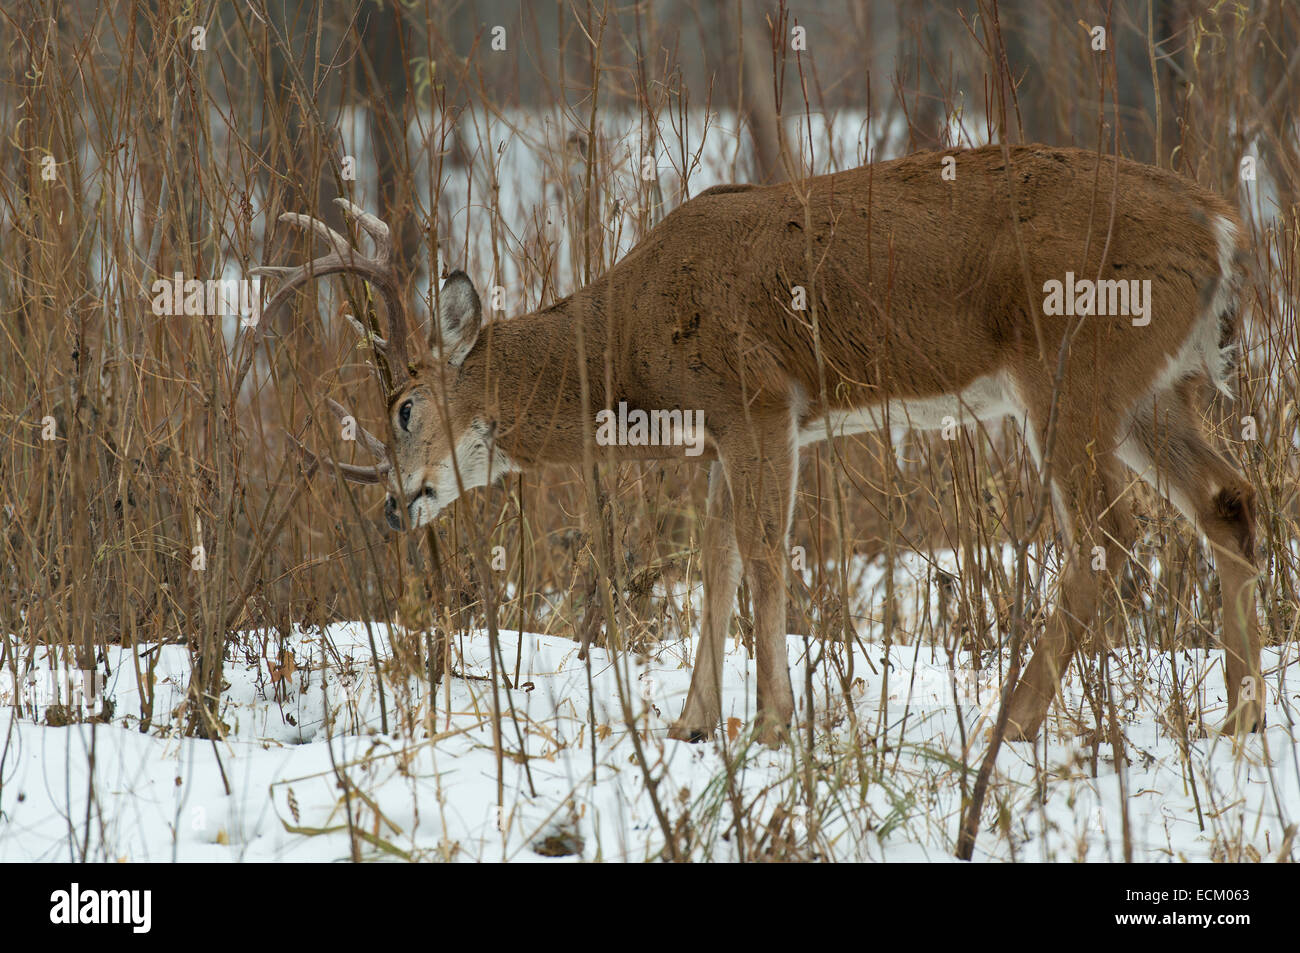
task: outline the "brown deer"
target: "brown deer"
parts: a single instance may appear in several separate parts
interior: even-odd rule
[[[1156,487],[1207,539],[1221,581],[1229,731],[1260,728],[1263,703],[1255,596],[1254,490],[1210,444],[1200,418],[1211,388],[1223,389],[1245,275],[1245,230],[1224,199],[1168,171],[1075,148],[992,147],[924,153],[782,185],[712,187],[674,210],[607,273],[554,305],[512,320],[483,323],[479,295],[464,272],[451,273],[441,290],[427,355],[407,348],[407,318],[384,223],[339,199],[375,243],[369,258],[317,220],[288,213],[281,220],[314,229],[334,250],[293,270],[264,309],[267,320],[295,288],[320,275],[351,271],[377,286],[386,302],[390,341],[377,340],[395,374],[389,409],[391,441],[362,436],[381,462],[374,467],[337,466],[346,479],[387,483],[386,517],[393,528],[421,526],[470,489],[517,469],[581,460],[603,411],[703,411],[703,459],[711,461],[701,560],[706,594],[700,646],[684,710],[668,736],[693,741],[709,738],[720,723],[723,650],[742,568],[754,597],[759,738],[779,744],[795,711],[786,653],[786,568],[800,447],[823,439],[897,424],[933,429],[945,421],[1018,420],[1037,466],[1048,475],[1052,507],[1066,545],[1060,599],[1010,700],[1009,738],[1035,738],[1074,651],[1102,643],[1089,637],[1105,576],[1118,573],[1137,531],[1123,498],[1125,465]],[[600,459],[688,458],[683,445],[645,445],[599,447]]]

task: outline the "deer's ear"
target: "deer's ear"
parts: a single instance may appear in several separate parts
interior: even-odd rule
[[[449,275],[443,285],[439,297],[435,334],[430,342],[431,349],[453,366],[459,366],[476,342],[482,324],[482,310],[480,298],[471,280],[463,271],[457,270]]]

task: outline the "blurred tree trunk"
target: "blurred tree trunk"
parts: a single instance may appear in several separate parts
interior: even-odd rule
[[[1158,0],[1152,12],[1153,38],[1155,49],[1160,102],[1158,141],[1159,154],[1155,156],[1157,164],[1165,168],[1177,168],[1176,153],[1181,151],[1182,138],[1180,116],[1186,103],[1187,87],[1186,75],[1187,47],[1181,37],[1185,37],[1190,16],[1184,4],[1169,0]],[[1154,113],[1152,117],[1153,128],[1157,120]]]
[[[1103,10],[1092,15],[1095,21],[1076,17],[1068,10],[1045,6],[1033,0],[1002,0],[998,5],[1011,73],[1017,82],[1017,97],[1026,141],[1097,148],[1096,109],[1100,106],[1108,123],[1120,123],[1120,152],[1139,160],[1168,168],[1182,140],[1180,118],[1185,107],[1187,26],[1189,14],[1184,0],[1129,1],[1112,6],[1105,50],[1093,50],[1090,29],[1107,25]],[[1099,103],[1098,76],[1106,76],[1105,101]],[[1101,148],[1111,149],[1113,126],[1107,126]],[[1114,52],[1115,76],[1110,75],[1110,55]],[[1152,42],[1155,55],[1155,82],[1152,75]],[[1157,110],[1156,84],[1160,90]]]
[[[408,146],[408,131],[413,109],[408,84],[408,40],[401,4],[387,4],[370,11],[360,25],[361,39],[358,62],[361,73],[359,81],[369,103],[380,214],[393,229],[394,247],[397,253],[399,274],[405,274],[421,255],[421,232],[415,217],[414,186]]]
[[[738,119],[748,126],[754,150],[754,181],[761,184],[769,184],[785,180],[786,176],[781,157],[781,117],[777,110],[773,55],[773,37],[765,16],[769,13],[762,5],[750,11],[737,26],[736,33],[744,47],[739,66],[741,77],[738,93]],[[774,9],[770,13],[773,23],[777,23]]]
[[[905,102],[908,122],[908,151],[936,149],[944,145],[947,119],[942,93],[935,75],[944,68],[941,51],[947,46],[939,27],[941,17],[939,12],[928,6],[899,2],[898,95]]]
[[[315,121],[304,99],[310,96],[315,103],[320,101],[320,90],[300,89],[300,74],[292,64],[309,64],[314,54],[308,47],[305,36],[317,34],[322,25],[315,21],[321,16],[319,9],[314,11],[313,19],[302,25],[289,18],[288,8],[273,3],[267,8],[272,16],[272,33],[284,39],[284,43],[270,41],[267,52],[272,83],[266,95],[275,99],[275,108],[284,119],[283,168],[296,170],[292,179],[297,193],[289,200],[298,207],[292,210],[323,217],[331,207],[329,200],[337,191],[326,150],[337,146],[335,140],[325,141],[325,131],[315,127]],[[273,154],[272,165],[277,165]]]

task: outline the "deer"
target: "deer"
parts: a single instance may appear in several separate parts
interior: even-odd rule
[[[368,256],[318,219],[286,212],[280,221],[316,232],[332,251],[303,265],[266,269],[284,279],[262,312],[266,321],[307,281],[334,273],[353,273],[376,288],[385,303],[387,339],[351,319],[392,368],[386,441],[364,431],[361,441],[379,462],[366,468],[298,448],[345,479],[386,486],[385,517],[394,531],[424,526],[467,491],[519,470],[582,460],[598,415],[619,406],[703,411],[704,451],[688,459],[681,444],[601,446],[601,460],[694,459],[708,462],[708,489],[699,542],[704,592],[701,632],[684,708],[666,732],[671,739],[700,743],[721,728],[723,654],[742,571],[753,597],[757,741],[780,746],[796,712],[786,649],[787,566],[800,451],[812,443],[891,426],[934,430],[950,419],[966,426],[1012,418],[1044,480],[1062,548],[1055,603],[1008,701],[1007,740],[1035,740],[1075,653],[1109,649],[1096,618],[1104,584],[1114,585],[1139,534],[1125,491],[1132,470],[1193,525],[1220,579],[1227,715],[1223,732],[1253,732],[1263,727],[1254,488],[1212,442],[1203,415],[1215,390],[1228,392],[1248,264],[1246,231],[1222,197],[1172,172],[1097,151],[1030,144],[928,151],[777,185],[717,185],[680,204],[602,275],[561,300],[513,319],[484,321],[480,295],[464,270],[446,275],[431,315],[427,344],[408,337],[408,315],[386,224],[342,198],[335,201],[375,245]]]

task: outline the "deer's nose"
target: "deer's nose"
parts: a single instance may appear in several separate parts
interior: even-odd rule
[[[386,521],[390,528],[396,531],[400,531],[404,529],[404,521],[400,512],[396,498],[390,495],[386,499],[384,509],[384,513]]]

